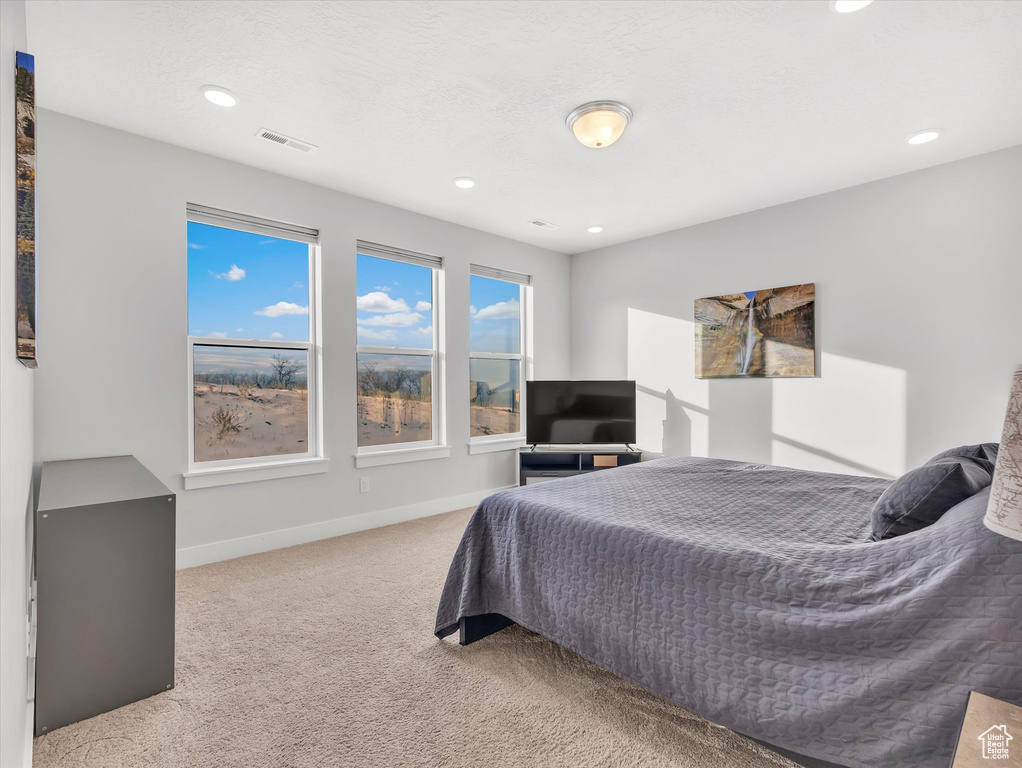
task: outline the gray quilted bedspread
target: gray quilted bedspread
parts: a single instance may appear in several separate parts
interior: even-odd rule
[[[709,459],[669,458],[496,493],[483,501],[469,523],[449,571],[437,615],[436,636],[451,634],[461,617],[496,612],[730,729],[791,750],[850,767],[947,768],[971,689],[1022,705],[1022,543],[994,534],[982,525],[988,490],[959,505],[927,529],[882,542],[869,542],[869,511],[888,481]]]

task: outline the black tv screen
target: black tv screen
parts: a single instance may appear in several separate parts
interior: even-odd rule
[[[526,387],[526,441],[531,444],[630,444],[636,442],[636,402],[634,381],[528,381]]]

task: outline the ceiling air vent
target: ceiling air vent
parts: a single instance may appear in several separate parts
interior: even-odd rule
[[[275,143],[301,152],[306,154],[310,154],[319,148],[315,145],[289,137],[280,133],[261,128],[257,133],[257,137],[262,138]]]
[[[549,230],[553,230],[558,229],[558,226],[550,222],[539,219],[530,220],[529,224],[542,229]]]

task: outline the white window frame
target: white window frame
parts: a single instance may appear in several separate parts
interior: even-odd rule
[[[364,354],[427,357],[431,359],[432,382],[432,401],[431,405],[432,435],[429,441],[422,440],[371,446],[359,446],[357,428],[355,438],[355,466],[359,468],[421,460],[444,458],[450,456],[450,447],[446,442],[445,402],[446,358],[443,333],[445,297],[444,260],[440,257],[359,240],[356,254],[430,268],[432,283],[432,348],[420,348],[356,344],[356,414],[357,410],[357,366],[358,356]]]
[[[533,378],[531,344],[531,309],[532,277],[528,275],[476,264],[471,264],[470,275],[519,284],[520,323],[519,334],[519,353],[506,353],[474,352],[471,348],[471,333],[469,345],[469,366],[472,359],[484,359],[515,360],[519,361],[519,422],[520,429],[516,432],[482,436],[472,436],[470,431],[468,447],[470,454],[486,453],[507,450],[512,450],[525,445],[526,393],[526,382]],[[468,426],[471,431],[471,418]],[[469,298],[471,303],[471,290]]]
[[[328,461],[324,454],[322,420],[322,357],[320,299],[319,293],[321,262],[318,230],[192,204],[188,204],[186,221],[307,243],[309,250],[308,268],[309,342],[302,342],[268,339],[230,339],[187,335],[187,411],[188,415],[187,470],[183,475],[186,490],[221,485],[318,473],[328,471]],[[194,456],[195,443],[194,406],[194,346],[209,346],[304,350],[307,355],[307,388],[308,428],[307,449],[304,453],[196,462]]]

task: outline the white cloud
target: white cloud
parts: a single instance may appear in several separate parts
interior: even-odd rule
[[[420,312],[431,311],[431,303],[423,300],[421,300],[416,303],[415,310]]]
[[[390,286],[385,285],[381,286],[376,286],[373,288],[377,291],[380,291],[388,293],[394,289]]]
[[[289,290],[303,290],[306,288],[305,284],[299,281],[297,281],[290,286]]]
[[[428,336],[432,335],[433,330],[433,326],[429,325],[424,327],[412,330],[413,332],[424,336]]]
[[[211,338],[223,339],[228,337],[228,334],[224,332],[212,332],[207,335]]]
[[[190,249],[199,250],[203,249],[205,246],[202,245],[197,243],[188,243],[188,246]]]
[[[274,332],[270,335],[272,339],[282,339],[284,335],[278,332]]]
[[[479,320],[496,319],[515,319],[519,317],[520,307],[519,301],[514,299],[487,306],[475,313],[475,317]],[[470,313],[473,308],[470,307]]]
[[[236,329],[236,333],[241,333],[243,330],[244,329],[240,327]]]
[[[397,313],[387,314],[357,320],[358,324],[362,326],[410,327],[418,324],[423,320],[423,316],[416,312],[401,312]]]
[[[242,281],[246,275],[246,271],[236,265],[232,264],[231,268],[225,273],[213,274],[218,279],[225,279],[232,282]]]
[[[367,312],[378,313],[386,313],[409,312],[409,307],[403,299],[392,299],[387,293],[381,292],[371,292],[362,296],[358,296],[356,302],[358,310]]]
[[[381,341],[386,340],[392,340],[396,338],[396,333],[393,329],[379,330],[373,330],[373,329],[358,327],[358,335],[359,339],[377,340]]]
[[[281,301],[275,304],[256,311],[254,314],[272,318],[289,315],[308,315],[309,311],[308,306],[303,306],[293,303]]]
[[[478,311],[476,307],[474,305],[470,305],[469,311],[472,316],[476,315]]]

